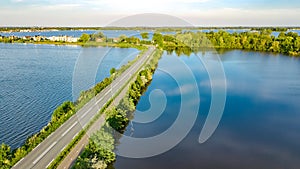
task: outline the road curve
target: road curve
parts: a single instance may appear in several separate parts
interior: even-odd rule
[[[131,77],[133,75],[140,69],[147,60],[150,55],[154,52],[155,48],[151,46],[137,61],[117,78],[113,82],[97,95],[75,114],[54,132],[49,136],[33,150],[26,156],[13,166],[13,169],[25,169],[34,168],[38,169],[47,168],[51,163],[60,153],[72,140],[90,121],[99,111],[111,98],[115,94],[122,88]]]

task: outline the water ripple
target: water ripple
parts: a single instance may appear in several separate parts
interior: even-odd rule
[[[23,144],[27,137],[39,131],[43,126],[47,124],[50,119],[52,113],[57,106],[67,100],[72,100],[72,79],[74,67],[77,59],[82,49],[81,47],[39,45],[27,44],[29,45],[15,44],[0,44],[0,132],[0,143],[4,142],[15,148]],[[124,58],[124,55],[129,55],[138,51],[135,49],[113,49],[104,63],[108,66],[104,69],[100,68],[101,74],[95,78],[98,82],[109,75],[109,71],[111,67],[117,67]],[[90,48],[91,52],[96,55],[108,49],[106,48]]]

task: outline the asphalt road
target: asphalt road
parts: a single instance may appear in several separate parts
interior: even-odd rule
[[[13,168],[16,169],[25,169],[34,168],[38,169],[47,168],[51,163],[60,153],[72,140],[90,121],[99,111],[112,97],[112,96],[118,92],[131,77],[133,75],[134,75],[147,60],[148,57],[152,54],[155,49],[154,47],[150,47],[148,51],[146,52],[128,69],[101,92],[90,101],[81,109],[53,133],[49,136],[33,150],[26,156],[17,163]]]

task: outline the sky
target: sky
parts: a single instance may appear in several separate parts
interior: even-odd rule
[[[104,26],[113,25],[117,22],[123,24],[116,26],[147,26],[147,22],[151,22],[151,26],[177,26],[173,22],[169,23],[169,18],[173,17],[185,22],[193,26],[300,26],[300,0],[150,0],[146,1],[140,0],[0,0],[0,26]],[[143,18],[145,13],[150,14],[164,14],[160,17],[153,17]],[[129,23],[131,16],[138,16],[141,18],[134,21],[136,22]],[[122,23],[118,20],[126,18]],[[158,23],[153,22],[160,19]],[[163,22],[167,25],[162,25]],[[163,16],[170,16],[165,18]]]

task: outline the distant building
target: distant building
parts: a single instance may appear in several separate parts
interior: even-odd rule
[[[44,36],[37,35],[32,38],[34,41],[40,41],[48,39]]]
[[[33,32],[29,29],[24,29],[26,30],[20,30],[20,32]]]
[[[8,38],[11,40],[15,40],[19,38],[16,36],[9,36]]]
[[[113,42],[116,43],[120,41],[120,38],[113,38]]]
[[[21,39],[26,40],[31,40],[31,36],[25,36]]]
[[[96,38],[96,42],[100,42],[100,43],[104,41],[102,38]]]
[[[71,42],[77,42],[79,38],[68,36],[64,35],[66,36],[54,36],[47,38],[51,41],[56,41]]]

